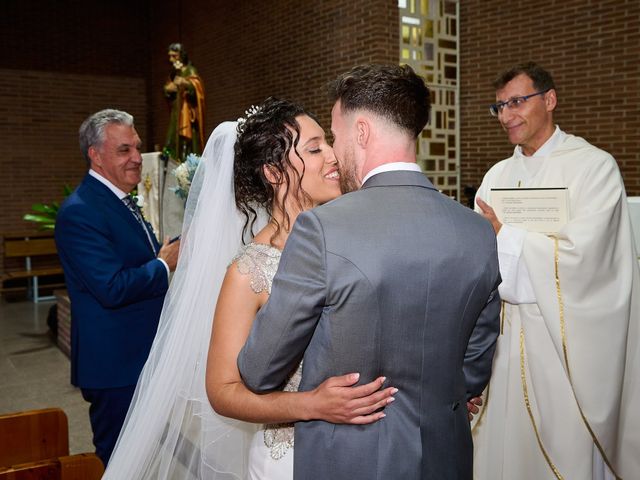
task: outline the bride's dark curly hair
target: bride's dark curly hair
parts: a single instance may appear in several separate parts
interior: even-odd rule
[[[258,107],[258,111],[248,116],[246,120],[238,124],[238,137],[235,145],[234,168],[234,184],[236,205],[246,218],[243,233],[249,231],[254,234],[253,228],[256,221],[256,209],[261,207],[265,209],[277,228],[272,237],[272,241],[283,227],[288,232],[292,225],[285,207],[286,202],[291,194],[301,210],[310,197],[300,186],[300,181],[305,171],[299,174],[289,160],[289,154],[292,148],[298,157],[305,163],[297,149],[301,129],[295,117],[306,115],[316,119],[301,106],[288,101],[269,97]],[[283,226],[272,216],[276,189],[263,173],[266,165],[277,186],[284,185],[285,192],[277,207],[284,213]],[[291,185],[296,185],[294,192],[290,191]],[[292,184],[292,175],[296,181]]]

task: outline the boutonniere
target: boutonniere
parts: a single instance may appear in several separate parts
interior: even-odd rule
[[[144,196],[141,194],[130,194],[130,196],[137,207],[142,208],[144,205]]]

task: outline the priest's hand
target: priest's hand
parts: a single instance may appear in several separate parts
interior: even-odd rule
[[[491,222],[493,227],[496,234],[497,235],[501,228],[502,224],[498,219],[492,207],[480,198],[476,196],[476,202],[482,212],[481,215]]]

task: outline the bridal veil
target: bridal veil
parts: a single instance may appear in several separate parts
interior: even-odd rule
[[[248,445],[257,426],[219,416],[210,408],[205,389],[205,370],[214,310],[226,269],[241,244],[244,219],[236,208],[233,185],[233,166],[236,122],[224,122],[214,130],[207,144],[193,180],[185,210],[179,261],[165,299],[157,333],[148,359],[139,379],[129,412],[104,477],[113,480],[136,479],[243,479],[246,474]]]

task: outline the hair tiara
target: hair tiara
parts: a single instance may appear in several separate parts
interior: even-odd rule
[[[259,106],[252,105],[244,112],[244,116],[237,119],[237,129],[238,135],[242,135],[244,131],[247,120],[251,117],[261,112],[262,108],[263,107]]]

